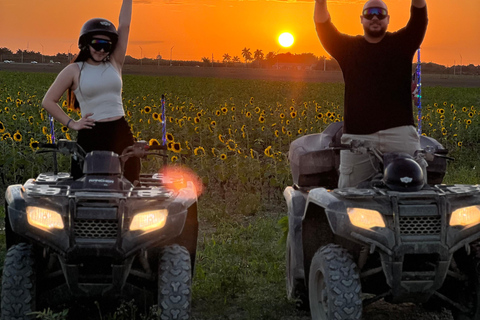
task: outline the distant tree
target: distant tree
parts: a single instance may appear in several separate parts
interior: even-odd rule
[[[250,51],[250,48],[247,49],[246,46],[243,50],[242,48],[242,55],[244,58],[246,66],[247,65],[249,61],[253,60],[252,59],[252,55]]]
[[[254,53],[254,60],[260,61],[264,59],[264,54],[261,49],[257,49]]]
[[[223,56],[223,64],[224,62],[227,66],[229,62],[230,64],[231,59],[231,56],[227,53],[226,52]]]
[[[202,61],[204,65],[205,66],[211,65],[210,64],[211,62],[209,58],[205,57],[202,57]]]
[[[273,60],[276,56],[276,54],[272,51],[270,51],[270,53],[269,51],[265,57],[266,60]]]
[[[232,59],[232,62],[237,63],[235,62],[240,62],[240,58],[238,56],[234,56]]]

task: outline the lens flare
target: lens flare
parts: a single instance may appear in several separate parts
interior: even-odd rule
[[[196,190],[197,197],[203,193],[203,185],[200,178],[198,176],[193,170],[187,167],[183,166],[166,166],[161,169],[159,173],[163,176],[163,180],[165,184],[170,188],[176,191],[186,187],[188,180],[192,182]]]

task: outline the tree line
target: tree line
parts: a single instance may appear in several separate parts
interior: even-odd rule
[[[199,61],[171,60],[163,59],[160,55],[155,58],[143,58],[139,59],[126,55],[125,64],[137,65],[180,66],[226,67],[272,68],[285,69],[297,68],[330,71],[339,71],[340,67],[334,59],[323,56],[318,57],[311,53],[292,54],[291,52],[281,53],[271,51],[265,54],[260,48],[253,51],[245,46],[241,51],[239,55],[232,55],[228,53],[223,54],[219,60],[204,56]],[[19,49],[15,52],[5,47],[0,47],[0,61],[12,61],[16,63],[29,63],[33,61],[40,63],[55,63],[68,64],[73,59],[75,55],[70,53],[58,53],[54,55],[44,55],[40,52]],[[449,67],[431,62],[421,64],[423,73],[450,74],[480,75],[480,65],[476,66],[472,64],[462,66],[458,65]]]

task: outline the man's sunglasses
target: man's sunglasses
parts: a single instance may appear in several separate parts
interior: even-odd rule
[[[97,51],[101,51],[103,48],[104,52],[110,52],[112,49],[113,45],[111,41],[102,39],[92,39],[90,43],[90,46]]]
[[[382,20],[386,18],[388,14],[387,10],[383,8],[377,7],[370,7],[372,8],[368,8],[363,11],[363,17],[369,20],[372,20],[375,15],[379,20]]]

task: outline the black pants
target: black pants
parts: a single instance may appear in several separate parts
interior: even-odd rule
[[[96,122],[94,127],[91,129],[83,129],[78,132],[77,143],[88,153],[95,150],[112,151],[120,155],[126,147],[133,145],[134,141],[130,128],[126,120],[123,118],[109,122]],[[140,158],[130,158],[125,164],[125,169],[124,176],[133,183],[134,181],[139,179],[140,169]],[[72,160],[71,170],[73,178],[76,179],[80,178],[83,174],[83,169],[77,161]]]

